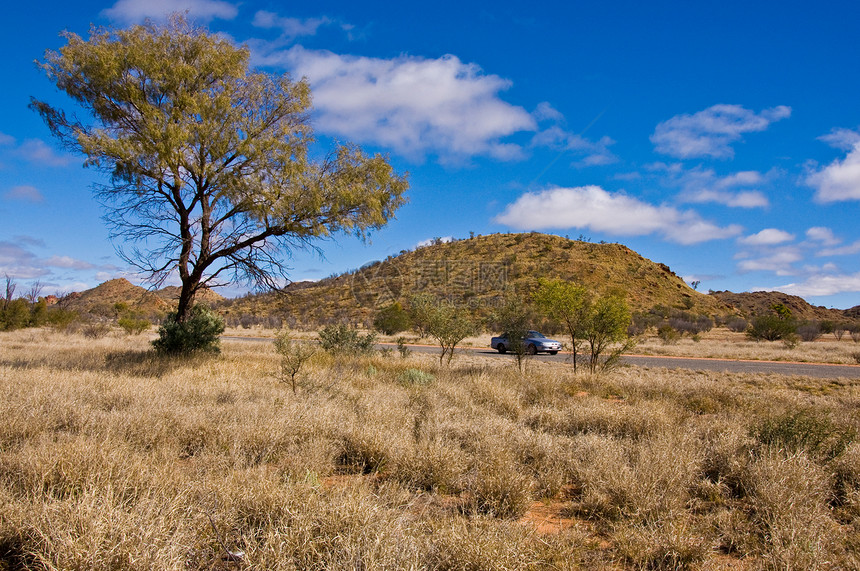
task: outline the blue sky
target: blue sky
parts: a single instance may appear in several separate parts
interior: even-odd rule
[[[322,146],[333,140],[356,142],[372,151],[388,153],[398,170],[410,172],[409,204],[366,245],[347,238],[320,244],[326,258],[294,251],[291,262],[293,279],[319,279],[410,248],[431,238],[533,230],[624,244],[699,285],[700,291],[774,289],[802,296],[814,304],[843,308],[860,305],[860,233],[856,224],[860,189],[860,45],[855,36],[860,9],[852,2],[598,2],[436,2],[423,5],[400,2],[334,2],[292,3],[214,0],[122,0],[11,4],[2,23],[3,87],[0,91],[0,269],[24,287],[38,279],[47,294],[83,290],[120,275],[139,283],[115,255],[90,186],[101,176],[58,147],[37,115],[26,108],[31,96],[70,107],[34,64],[47,50],[60,48],[62,29],[86,35],[91,24],[123,27],[179,9],[189,9],[190,17],[250,48],[257,67],[309,79],[314,93],[314,124]],[[245,290],[239,287],[221,292],[231,296]]]

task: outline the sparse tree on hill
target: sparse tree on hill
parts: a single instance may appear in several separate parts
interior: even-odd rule
[[[190,317],[196,293],[202,288],[223,285],[228,279],[248,281],[259,287],[277,287],[286,276],[285,255],[292,248],[310,245],[312,240],[343,231],[364,238],[368,231],[384,226],[403,202],[407,182],[381,155],[370,156],[354,145],[339,145],[319,161],[308,153],[314,136],[309,121],[311,94],[307,83],[249,68],[250,50],[190,25],[181,15],[174,15],[167,25],[151,23],[120,30],[92,29],[88,40],[66,32],[67,44],[57,52],[48,51],[41,66],[49,78],[92,118],[92,123],[34,98],[30,104],[67,148],[86,156],[86,163],[110,175],[107,183],[96,186],[96,193],[106,207],[106,217],[121,256],[157,284],[175,272],[182,282],[175,321],[182,324]]]

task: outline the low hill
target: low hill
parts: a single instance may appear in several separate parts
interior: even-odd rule
[[[479,318],[487,318],[506,292],[512,290],[526,296],[537,288],[539,278],[559,278],[577,282],[600,294],[612,291],[623,291],[633,311],[645,311],[657,305],[677,308],[708,315],[723,315],[734,313],[733,309],[720,299],[695,291],[665,265],[653,262],[620,244],[598,244],[538,233],[519,233],[482,236],[418,248],[344,274],[316,282],[295,283],[285,289],[285,295],[267,294],[231,300],[219,305],[226,316],[248,315],[265,316],[275,313],[285,317],[290,327],[314,327],[331,322],[344,321],[369,324],[378,309],[397,301],[406,304],[410,295],[424,292],[465,305]]]
[[[736,308],[743,316],[748,318],[754,315],[764,314],[770,312],[772,307],[777,304],[782,304],[790,310],[794,318],[801,320],[820,320],[840,321],[858,316],[850,314],[854,310],[845,310],[831,309],[821,306],[813,306],[802,298],[780,292],[770,291],[764,291],[737,293],[726,291],[720,291],[709,294],[720,301]]]

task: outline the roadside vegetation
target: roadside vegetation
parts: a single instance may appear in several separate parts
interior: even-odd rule
[[[534,358],[522,374],[506,360],[467,355],[444,367],[434,355],[312,353],[293,374],[273,344],[223,341],[220,354],[200,353],[181,358],[157,355],[146,336],[125,336],[115,330],[99,339],[34,327],[0,334],[0,506],[0,569],[401,569],[847,569],[860,567],[860,421],[856,414],[860,381],[620,367],[598,376]]]

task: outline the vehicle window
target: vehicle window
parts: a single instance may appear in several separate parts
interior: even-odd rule
[[[528,337],[535,338],[545,338],[545,336],[539,332],[535,331],[529,331],[528,333]]]

